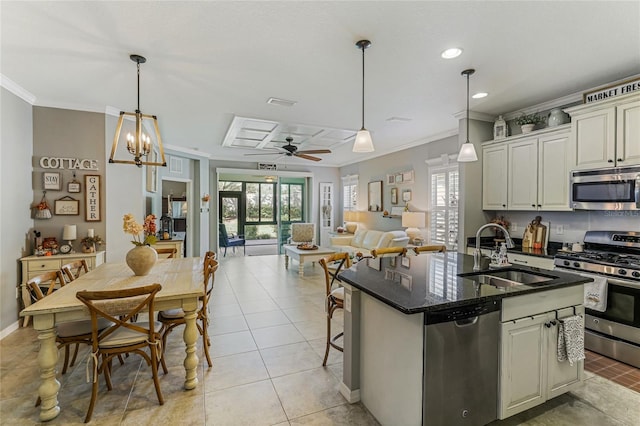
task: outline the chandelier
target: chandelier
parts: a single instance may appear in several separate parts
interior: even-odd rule
[[[137,108],[134,113],[130,112],[121,111],[119,116],[110,156],[109,163],[133,164],[139,167],[143,165],[154,166],[160,166],[167,167],[156,115],[141,114],[140,105],[140,64],[146,62],[146,58],[136,54],[132,54],[129,58],[137,64]],[[126,147],[128,152],[133,156],[133,160],[119,160],[114,158],[115,156],[125,117],[135,117],[135,133],[127,133],[126,138]],[[161,161],[157,161],[154,152],[150,160],[149,156],[153,151],[153,142],[150,136],[142,130],[145,125],[145,123],[152,123],[155,134]]]

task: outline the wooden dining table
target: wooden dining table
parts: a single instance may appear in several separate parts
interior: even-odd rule
[[[33,326],[38,332],[40,347],[38,355],[41,383],[38,391],[41,399],[40,421],[47,421],[57,417],[60,412],[58,401],[58,392],[61,386],[56,377],[56,367],[58,359],[58,351],[56,343],[56,325],[65,322],[90,319],[89,310],[75,297],[78,291],[120,290],[158,283],[162,285],[162,290],[155,296],[155,309],[159,311],[174,308],[182,308],[185,313],[186,324],[183,335],[186,348],[184,366],[186,374],[184,387],[188,390],[196,388],[198,382],[197,373],[198,358],[196,354],[196,342],[199,334],[196,324],[199,297],[203,295],[203,260],[199,258],[159,259],[147,276],[135,276],[125,263],[105,263],[21,311],[20,315],[33,317]]]

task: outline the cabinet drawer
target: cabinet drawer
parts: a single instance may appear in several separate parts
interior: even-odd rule
[[[29,274],[31,278],[31,272],[36,272],[35,276],[36,275],[41,272],[59,269],[61,267],[60,260],[56,259],[47,259],[49,260],[41,259],[43,260],[31,261],[28,264]]]
[[[532,267],[536,267],[549,270],[553,269],[553,259],[549,259],[536,256],[523,255],[519,254],[510,253],[508,254],[510,262],[519,265],[523,265]]]
[[[583,285],[577,285],[575,286],[567,287],[554,290],[545,291],[519,296],[504,298],[502,302],[502,310],[501,321],[510,321],[516,319],[535,315],[554,310],[564,308],[570,306],[583,304],[584,300],[584,294]]]

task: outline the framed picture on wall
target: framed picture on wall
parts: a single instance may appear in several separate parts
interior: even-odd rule
[[[56,172],[43,172],[43,190],[55,190],[57,191],[61,190],[61,177],[60,173]]]
[[[101,183],[100,185],[101,175],[84,175],[85,183],[85,221],[90,222],[97,222],[101,221]]]
[[[57,215],[79,215],[79,200],[74,199],[70,196],[66,196],[59,199],[55,200],[54,205],[54,213]]]
[[[398,188],[394,187],[392,188],[391,189],[391,204],[398,204]]]
[[[395,184],[395,175],[387,175],[387,183],[388,185],[392,185]]]
[[[146,191],[154,193],[157,192],[158,178],[157,173],[158,175],[157,166],[153,166],[147,165],[146,168]],[[157,162],[158,152],[153,148],[149,154],[149,161],[153,162]]]
[[[411,197],[412,195],[411,190],[405,190],[404,192],[403,190],[402,197],[403,201],[406,202],[411,201]]]

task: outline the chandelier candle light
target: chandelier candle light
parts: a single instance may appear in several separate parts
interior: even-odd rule
[[[156,115],[142,114],[140,108],[140,64],[146,62],[146,58],[136,54],[132,54],[129,58],[137,64],[137,108],[134,113],[130,112],[121,111],[120,114],[114,137],[109,163],[133,164],[139,167],[143,165],[154,166],[160,166],[167,167]],[[120,160],[114,159],[116,152],[125,116],[135,117],[135,134],[128,133],[126,137],[126,144],[128,152],[134,156],[134,160]],[[153,128],[155,132],[159,153],[162,161],[157,162],[148,160],[148,156],[151,152],[153,143],[151,137],[143,131],[145,120],[153,122]],[[143,157],[147,159],[143,162]]]

